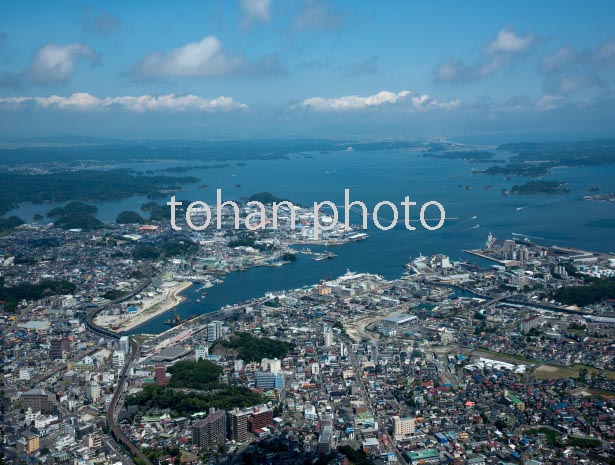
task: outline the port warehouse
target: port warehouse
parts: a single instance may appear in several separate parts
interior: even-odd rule
[[[398,315],[394,315],[383,319],[382,323],[389,326],[394,327],[406,326],[417,321],[418,317],[415,315],[403,314]]]

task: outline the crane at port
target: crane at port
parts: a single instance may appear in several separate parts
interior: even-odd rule
[[[176,308],[173,308],[174,316],[174,318],[172,319],[167,319],[165,322],[166,325],[174,326],[178,325],[181,321],[181,319],[178,313],[177,312]]]

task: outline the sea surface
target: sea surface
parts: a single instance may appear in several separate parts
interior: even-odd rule
[[[555,195],[503,195],[502,190],[526,182],[526,178],[505,179],[474,172],[487,168],[492,163],[472,163],[462,160],[431,159],[414,152],[400,151],[379,151],[373,152],[342,151],[294,156],[287,160],[247,161],[245,167],[233,162],[228,167],[199,169],[177,174],[194,176],[203,180],[176,194],[177,199],[202,200],[214,206],[217,188],[221,188],[224,201],[265,191],[305,206],[312,206],[314,201],[328,200],[343,206],[345,188],[350,189],[351,199],[365,202],[370,213],[378,202],[385,200],[398,204],[400,218],[398,226],[390,231],[379,231],[370,220],[367,240],[329,248],[339,256],[333,260],[312,261],[307,255],[299,255],[296,262],[277,268],[261,267],[227,275],[223,284],[204,290],[195,285],[183,294],[188,298],[177,310],[182,318],[216,310],[223,306],[261,296],[267,292],[306,286],[350,271],[377,273],[388,279],[399,277],[410,257],[439,253],[488,266],[488,262],[467,255],[462,250],[482,247],[489,232],[500,238],[511,238],[513,233],[544,245],[559,245],[615,253],[615,203],[581,200],[589,186],[599,187],[601,193],[615,192],[615,167],[556,168],[546,179],[567,182],[571,193]],[[443,205],[448,219],[439,231],[424,230],[418,221],[420,205],[433,199]],[[98,217],[105,222],[113,222],[118,213],[124,210],[137,210],[147,199],[141,195],[119,201],[95,203],[99,209]],[[196,165],[195,161],[174,161],[122,165],[139,171],[156,170],[167,167]],[[45,214],[56,204],[37,205],[27,204],[9,213],[30,220],[35,213]],[[135,329],[132,333],[158,333],[168,328],[163,324],[169,315],[162,315]],[[407,231],[403,224],[403,209],[400,204],[406,195],[419,204],[412,208],[410,217],[417,230]],[[379,214],[382,224],[393,217],[390,211],[384,206]],[[425,217],[438,218],[438,210],[431,207]],[[352,210],[351,223],[359,223],[358,211]]]

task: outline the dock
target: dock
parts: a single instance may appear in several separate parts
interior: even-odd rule
[[[510,266],[510,265],[512,261],[505,261],[497,259],[493,257],[482,252],[483,251],[479,249],[477,250],[463,250],[463,252],[489,260],[497,263],[503,266]]]

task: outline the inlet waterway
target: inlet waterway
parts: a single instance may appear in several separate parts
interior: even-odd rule
[[[351,190],[351,200],[365,201],[370,212],[378,202],[385,200],[395,203],[404,214],[400,203],[406,195],[418,204],[411,213],[416,231],[405,230],[402,217],[397,228],[381,232],[370,221],[367,240],[334,247],[337,259],[314,261],[308,256],[299,255],[297,261],[281,267],[260,267],[227,275],[223,284],[204,290],[197,284],[183,293],[188,298],[177,309],[181,318],[213,311],[223,306],[263,296],[266,292],[303,287],[351,271],[376,273],[388,279],[399,277],[403,271],[403,264],[413,257],[438,253],[488,266],[492,263],[464,254],[463,250],[482,247],[489,232],[500,238],[510,238],[513,233],[545,245],[559,245],[606,252],[615,251],[615,203],[582,200],[589,186],[598,187],[600,193],[615,192],[615,167],[557,168],[543,179],[568,183],[569,193],[554,195],[503,195],[502,190],[527,181],[523,178],[506,179],[475,172],[489,167],[489,163],[469,163],[463,160],[431,159],[414,152],[399,151],[341,152],[295,156],[287,160],[249,161],[244,165],[231,162],[229,166],[205,169],[196,167],[187,174],[203,180],[176,194],[178,199],[201,200],[214,205],[217,187],[222,189],[224,199],[233,199],[265,191],[305,206],[312,206],[313,202],[327,200],[343,206],[345,187]],[[445,207],[447,220],[439,231],[426,231],[417,223],[420,204],[434,199]],[[115,202],[98,202],[99,219],[112,223],[122,210],[137,210],[147,199],[139,196]],[[195,161],[167,161],[148,164],[138,163],[121,165],[139,171],[158,170],[170,167],[196,165]],[[11,212],[29,221],[35,213],[44,214],[56,205],[24,205]],[[168,328],[163,324],[169,314],[154,318],[132,332],[158,333]],[[393,218],[385,206],[378,214],[383,220]],[[360,223],[357,211],[351,218],[352,223]],[[427,211],[438,217],[436,208]]]

